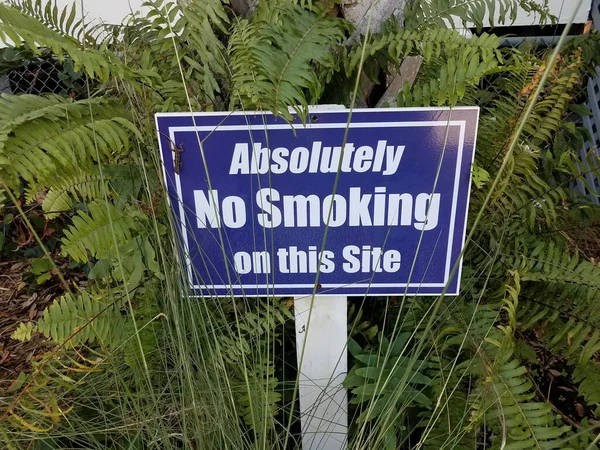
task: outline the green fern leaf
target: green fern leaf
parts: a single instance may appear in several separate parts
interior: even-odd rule
[[[220,92],[218,79],[227,77],[226,49],[213,29],[219,29],[225,36],[229,33],[228,29],[229,21],[223,2],[219,0],[194,0],[183,3],[182,12],[185,22],[178,21],[183,30],[182,37],[198,55],[197,57],[186,57],[191,69],[195,69],[202,82],[202,87],[207,96],[214,101],[215,93]]]
[[[498,49],[502,38],[484,33],[478,37],[467,39],[456,31],[437,28],[416,31],[400,27],[396,22],[387,23],[383,32],[369,39],[366,43],[351,50],[345,62],[346,75],[349,76],[357,70],[364,53],[377,61],[386,58],[396,66],[407,56],[422,55],[424,62],[414,86],[407,83],[398,96],[398,106],[454,105],[464,98],[468,88],[473,88],[484,76],[494,73],[503,61],[503,52]]]
[[[248,374],[248,383],[243,378],[236,382],[234,387],[235,391],[236,402],[240,405],[240,415],[246,424],[256,432],[272,429],[282,396],[279,392],[276,391],[279,383],[278,379],[274,376],[274,369],[272,365],[267,365],[264,367],[259,367],[255,372]]]
[[[327,16],[321,16],[290,3],[282,3],[271,11],[268,20],[251,23],[242,20],[232,35],[229,44],[229,50],[233,72],[233,101],[246,108],[272,111],[289,119],[290,115],[287,108],[291,106],[302,116],[306,116],[308,104],[315,102],[320,97],[327,79],[327,73],[335,67],[333,49],[342,43],[346,26],[344,21]]]
[[[46,0],[45,6],[41,0],[9,0],[8,3],[30,16],[35,18],[50,28],[62,34],[71,36],[78,40],[83,40],[85,33],[83,18],[78,18],[78,13],[75,1],[70,7],[59,8],[55,0]]]
[[[73,346],[84,343],[100,342],[107,345],[112,343],[121,341],[124,324],[124,320],[119,310],[122,302],[108,303],[100,297],[83,292],[75,296],[67,294],[57,299],[43,312],[43,316],[38,322],[35,329],[60,344],[69,339],[67,346]]]
[[[181,109],[188,110],[188,96],[199,108],[206,103],[218,103],[217,94],[221,92],[221,85],[229,76],[227,65],[227,53],[221,37],[228,35],[230,23],[225,4],[220,0],[195,0],[180,2],[154,0],[144,2],[147,13],[132,20],[127,29],[126,38],[133,51],[143,55],[140,62],[142,70],[152,74],[150,83],[154,88],[151,93],[161,92],[156,98],[157,106],[164,111]]]
[[[36,330],[35,325],[31,322],[27,322],[25,323],[20,323],[18,327],[11,335],[11,339],[22,341],[30,341],[32,333]]]
[[[19,96],[5,93],[0,96],[0,129],[3,134],[7,133],[21,125],[40,118],[56,121],[69,117],[76,118],[80,118],[85,115],[89,115],[90,106],[103,105],[109,104],[108,100],[104,98],[91,99],[82,101],[74,101],[67,97],[63,97],[58,95],[47,94],[42,96],[38,95],[23,94]]]
[[[433,25],[440,28],[450,27],[455,28],[462,27],[467,28],[473,24],[479,29],[483,28],[486,20],[490,27],[496,26],[494,19],[497,17],[500,24],[510,23],[516,19],[519,7],[530,13],[534,12],[538,14],[540,24],[544,24],[548,19],[555,20],[549,13],[547,3],[541,4],[535,0],[417,0],[412,2],[407,2],[405,13],[405,20],[407,28],[414,28]],[[494,14],[497,10],[498,14]]]
[[[488,418],[495,418],[505,423],[502,439],[507,441],[506,449],[565,449],[560,439],[572,431],[568,425],[555,425],[558,419],[549,404],[532,401],[534,397],[533,385],[530,380],[526,377],[527,369],[516,360],[512,360],[500,366],[497,376],[494,379],[497,401],[495,409],[488,414]]]
[[[71,210],[74,202],[88,201],[105,198],[117,198],[123,201],[130,196],[136,197],[141,187],[141,181],[136,167],[121,165],[101,166],[93,166],[89,172],[67,177],[58,176],[51,188],[46,195],[42,204],[42,208],[46,213],[46,217],[50,219],[56,218],[62,212]]]
[[[597,409],[596,414],[598,414],[598,408],[600,408],[600,367],[596,364],[590,361],[586,361],[576,366],[573,375],[573,380],[575,383],[579,383],[579,395],[585,399],[586,403],[590,406],[594,405]]]
[[[4,190],[4,189],[0,187],[0,211],[1,213],[8,203],[8,196]]]
[[[132,368],[139,368],[143,367],[143,360],[148,360],[152,358],[152,353],[156,351],[157,345],[157,337],[156,332],[157,326],[152,326],[156,324],[147,324],[140,330],[138,330],[139,338],[135,336],[135,328],[128,322],[123,335],[128,338],[124,346],[124,359],[126,364]]]
[[[115,241],[118,247],[132,240],[132,230],[136,229],[135,214],[123,209],[119,209],[112,204],[102,201],[96,201],[88,205],[88,212],[79,211],[73,219],[73,225],[66,230],[62,250],[63,254],[70,257],[79,262],[88,262],[90,257],[101,259],[116,258],[118,249],[115,245]]]
[[[58,57],[61,62],[65,60],[66,55],[73,61],[75,70],[84,73],[92,78],[97,77],[105,81],[111,76],[124,77],[130,80],[136,79],[132,73],[115,54],[108,51],[101,51],[89,46],[84,49],[78,41],[46,26],[35,18],[27,15],[13,7],[0,3],[0,40],[9,46],[24,46],[35,54],[41,54],[40,47],[47,47]]]
[[[0,101],[7,108],[0,122],[0,177],[10,186],[17,187],[20,179],[24,179],[33,186],[44,187],[53,185],[57,173],[74,176],[80,173],[80,169],[91,168],[94,161],[99,162],[97,158],[111,160],[121,151],[125,151],[129,148],[131,137],[138,137],[139,133],[134,125],[126,119],[123,109],[106,101],[89,101],[72,102],[53,95],[47,98],[31,96],[15,96],[3,95]]]

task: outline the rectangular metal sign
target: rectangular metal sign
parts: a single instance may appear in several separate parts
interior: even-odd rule
[[[321,295],[389,295],[394,294],[437,295],[447,286],[447,295],[459,293],[460,269],[452,279],[450,273],[458,261],[464,242],[470,187],[470,173],[473,160],[479,109],[474,107],[452,108],[373,109],[348,111],[312,111],[304,126],[297,116],[291,124],[268,113],[158,113],[156,118],[165,179],[174,213],[179,226],[190,284],[194,295],[276,296]]]

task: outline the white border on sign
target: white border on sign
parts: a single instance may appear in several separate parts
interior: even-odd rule
[[[367,112],[371,114],[395,112],[442,112],[465,111],[472,111],[479,110],[479,107],[471,106],[456,106],[452,107],[395,107],[375,109],[376,108],[352,108],[351,113],[358,113]],[[195,112],[191,114],[188,112],[171,112],[155,113],[155,118],[164,117],[191,117],[192,115],[196,117],[207,116],[222,116],[226,117],[233,116],[259,116],[263,115],[270,116],[274,115],[268,111],[206,111],[204,112]],[[342,113],[350,113],[350,109],[319,109],[329,105],[318,105],[315,107],[309,107],[309,113],[321,114]],[[295,114],[294,109],[290,107],[290,113]]]
[[[425,288],[444,287],[448,282],[451,269],[452,250],[455,231],[456,209],[460,187],[460,171],[463,157],[466,121],[462,120],[441,120],[435,121],[400,122],[381,122],[333,123],[319,124],[307,123],[301,127],[305,129],[316,128],[381,128],[404,127],[445,127],[456,126],[460,127],[452,205],[446,264],[443,283],[363,283],[341,284],[323,284],[321,289],[352,288],[402,288],[421,287]],[[315,284],[282,284],[272,283],[268,284],[232,285],[199,285],[193,284],[193,277],[184,207],[181,185],[180,175],[175,173],[175,182],[178,196],[180,217],[185,248],[185,258],[188,270],[188,280],[191,288],[209,290],[214,289],[241,290],[287,288],[294,289],[313,288]],[[261,131],[293,128],[293,124],[286,123],[274,125],[223,125],[201,126],[169,127],[169,138],[175,143],[175,133],[180,132],[227,131],[250,130],[257,129]],[[370,112],[417,111],[453,111],[449,108],[388,108],[384,111],[373,111],[372,109],[354,110],[355,112],[366,111]],[[225,113],[221,112],[211,112],[194,114],[200,116],[252,115],[252,113],[240,112]],[[157,131],[159,117],[191,117],[190,113],[156,113]],[[167,179],[161,140],[159,132],[159,144],[161,148],[161,159],[163,163],[163,176]],[[479,108],[465,107],[457,107],[452,110],[474,110]],[[327,113],[340,113],[340,111],[314,111],[320,114]],[[460,277],[460,269],[457,275]]]

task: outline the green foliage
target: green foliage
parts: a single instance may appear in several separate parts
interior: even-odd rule
[[[81,265],[88,278],[76,295],[68,293],[54,300],[36,322],[21,323],[11,337],[29,341],[35,331],[59,345],[15,387],[14,398],[0,409],[14,429],[42,433],[54,427],[71,408],[59,397],[78,388],[79,374],[103,372],[108,356],[137,375],[157,361],[155,355],[160,314],[153,287],[161,278],[155,246],[165,231],[163,224],[151,223],[152,199],[147,196],[155,178],[146,171],[152,166],[132,150],[140,148],[143,138],[122,100],[108,94],[116,80],[124,87],[138,89],[137,80],[119,58],[105,46],[97,45],[89,35],[84,36],[81,22],[75,22],[74,8],[57,17],[56,7],[25,1],[17,5],[24,13],[10,6],[0,5],[0,36],[19,44],[18,54],[27,57],[52,53],[68,68],[84,72],[90,92],[104,80],[103,95],[77,100],[60,95],[1,95],[0,103],[0,179],[3,187],[25,202],[39,202],[48,219],[71,223],[58,237],[62,254],[70,261],[69,268]],[[60,273],[47,257],[33,259],[31,272],[39,285]],[[140,385],[139,376],[129,376],[127,389]]]
[[[69,375],[69,371],[61,364],[65,353],[56,353],[54,360],[44,359],[38,363],[33,364],[34,368],[38,371],[37,376],[33,377],[22,371],[17,378],[8,389],[8,394],[17,395],[10,408],[6,410],[3,415],[4,422],[2,432],[4,436],[8,435],[6,425],[11,426],[15,429],[21,430],[21,433],[36,433],[41,434],[49,432],[57,422],[69,413],[73,407],[65,402],[61,404],[58,397],[54,393],[57,387],[64,389],[74,386],[74,381]],[[94,369],[81,364],[79,368],[82,372]],[[7,443],[11,444],[11,439],[5,439]],[[12,448],[20,448],[16,446]]]
[[[80,174],[82,170],[89,170],[98,162],[109,160],[127,152],[129,148],[131,135],[136,132],[134,125],[125,118],[126,114],[122,108],[105,99],[74,101],[56,96],[43,97],[30,95],[15,96],[3,93],[0,102],[2,110],[0,117],[0,177],[8,187],[15,189],[22,178],[34,188],[52,185],[57,173],[73,176]]]
[[[241,21],[232,34],[229,44],[229,52],[231,56],[232,80],[232,97],[233,105],[248,109],[266,110],[290,118],[288,107],[292,107],[300,116],[306,117],[308,105],[316,102],[323,92],[324,86],[335,67],[336,60],[332,52],[335,47],[340,45],[344,37],[344,31],[347,27],[341,20],[309,11],[291,3],[282,3],[270,10],[267,18],[252,23],[246,20]]]
[[[551,449],[567,449],[569,444],[564,442],[560,439],[572,430],[569,425],[556,425],[560,420],[560,416],[556,415],[549,404],[533,401],[535,394],[532,383],[526,375],[528,370],[516,360],[511,360],[499,366],[497,371],[490,383],[491,395],[493,403],[485,407],[488,412],[487,417],[501,422],[503,437],[508,443],[505,448],[510,449],[544,448]]]
[[[388,70],[389,65],[397,67],[404,58],[417,55],[422,56],[424,64],[414,85],[406,84],[398,96],[398,106],[456,105],[465,95],[468,88],[475,86],[484,76],[495,72],[504,60],[503,52],[498,49],[502,38],[484,33],[480,36],[467,39],[455,30],[435,28],[431,29],[415,30],[399,27],[396,22],[387,23],[380,35],[372,36],[366,44],[365,53],[366,58],[374,58],[383,70]],[[350,51],[346,64],[346,74],[354,72],[363,56],[363,48],[357,47]]]
[[[4,189],[0,187],[0,212],[2,212],[8,202],[8,197]]]
[[[481,35],[468,39],[455,30],[437,28],[433,29],[413,30],[400,27],[396,22],[386,22],[381,33],[371,37],[364,48],[366,57],[374,56],[383,51],[385,56],[390,59],[394,64],[409,56],[417,54],[423,56],[425,63],[429,63],[440,60],[445,54],[472,52],[475,56],[481,54],[481,58],[487,60],[500,57],[501,53],[497,49],[501,41],[499,37],[485,33]],[[356,68],[360,60],[363,48],[354,48],[350,53],[350,57],[346,67],[348,71]]]
[[[75,203],[104,198],[105,195],[119,202],[124,202],[132,198],[137,198],[141,188],[140,174],[134,165],[97,165],[92,167],[90,171],[72,176],[60,176],[53,182],[53,186],[47,193],[43,201],[42,206],[47,218],[52,219],[57,217],[62,213],[71,211]]]
[[[269,340],[278,340],[280,331],[279,327],[286,323],[286,321],[293,319],[293,316],[283,301],[276,299],[269,299],[263,301],[259,300],[254,304],[241,301],[231,307],[236,309],[227,322],[221,324],[221,331],[217,339],[221,356],[230,364],[238,366],[248,359],[260,354],[261,346],[270,345]]]
[[[595,415],[598,416],[600,412],[600,367],[592,361],[587,361],[579,364],[574,368],[573,375],[573,381],[579,384],[579,395],[585,399],[587,405],[595,407]]]
[[[468,21],[480,29],[494,1],[423,0],[408,2],[405,27],[388,22],[379,34],[358,39],[344,20],[323,13],[324,6],[263,1],[251,18],[240,19],[222,1],[148,1],[149,15],[131,18],[129,25],[98,43],[84,31],[73,9],[57,10],[53,4],[23,0],[0,6],[0,38],[18,45],[4,54],[0,70],[14,69],[17,60],[53,56],[84,76],[91,96],[78,101],[60,96],[0,96],[0,183],[25,202],[39,201],[46,218],[68,224],[58,238],[62,256],[82,268],[87,276],[79,292],[58,297],[36,322],[20,323],[12,338],[26,341],[38,332],[66,348],[34,364],[33,373],[18,378],[5,411],[11,430],[41,433],[56,425],[72,405],[67,434],[73,436],[79,423],[102,424],[102,432],[86,431],[77,443],[50,441],[49,447],[136,448],[283,448],[284,423],[295,406],[288,406],[290,371],[279,357],[289,345],[290,303],[275,299],[181,299],[182,271],[170,270],[176,258],[162,222],[169,223],[157,197],[153,112],[165,110],[259,109],[291,118],[290,107],[305,117],[307,106],[354,84],[360,71],[374,80],[393,75],[407,56],[424,57],[416,82],[399,92],[397,104],[408,106],[478,104],[481,108],[469,228],[474,234],[464,256],[463,293],[457,298],[400,298],[379,316],[352,305],[349,310],[351,369],[345,381],[357,419],[351,424],[353,448],[498,449],[585,448],[589,445],[566,425],[534,383],[536,355],[521,339],[529,332],[565,362],[587,406],[598,407],[600,377],[595,359],[600,347],[598,295],[600,267],[574,248],[566,225],[595,223],[600,211],[568,187],[583,170],[578,156],[584,135],[569,118],[586,113],[576,95],[600,54],[597,34],[572,39],[552,67],[548,50],[501,48],[501,38],[486,34],[468,39],[450,28]],[[545,8],[529,0],[499,1],[500,23],[509,23],[519,5],[544,17]],[[54,271],[46,256],[31,263],[40,284]],[[78,395],[84,383],[91,400]]]
[[[474,162],[472,170],[472,180],[476,187],[480,189],[483,188],[490,179],[489,173],[484,169],[475,163]]]
[[[83,292],[77,295],[66,294],[52,303],[44,312],[42,318],[33,326],[26,324],[21,324],[19,329],[13,334],[13,338],[25,340],[30,337],[32,331],[39,332],[49,337],[58,344],[64,344],[68,346],[73,346],[84,343],[92,343],[98,341],[104,343],[112,343],[121,339],[125,322],[119,310],[121,305],[117,302],[108,303],[99,295],[93,295]]]
[[[469,28],[469,24],[473,24],[479,29],[485,26],[486,18],[488,26],[492,27],[496,25],[493,21],[497,17],[500,25],[508,25],[516,19],[518,7],[522,8],[526,12],[539,14],[539,21],[542,25],[550,18],[547,7],[547,0],[540,5],[540,1],[528,0],[418,0],[411,2],[407,2],[406,11],[406,27],[415,28],[421,26],[434,26],[440,28],[445,28],[449,26]]]
[[[427,385],[432,381],[422,373],[427,367],[427,363],[423,360],[416,360],[417,370],[411,370],[411,358],[405,346],[410,337],[410,333],[402,333],[390,344],[385,337],[381,337],[381,354],[377,349],[364,351],[354,341],[350,341],[348,347],[352,355],[357,362],[350,371],[344,383],[353,395],[349,403],[358,404],[370,402],[368,407],[358,418],[359,422],[372,420],[377,417],[394,402],[401,404],[416,404],[427,407],[431,405],[431,399],[422,392],[420,386]],[[405,383],[411,384],[402,389],[400,393],[398,388]]]
[[[44,2],[41,0],[9,0],[7,3],[17,8],[26,14],[37,19],[48,27],[64,35],[70,36],[80,41],[85,38],[84,20],[78,14],[76,2],[69,7],[59,8],[55,0],[51,0]]]
[[[54,266],[50,260],[44,257],[42,258],[38,258],[31,261],[31,272],[35,275],[37,275],[36,282],[38,284],[42,284],[47,281],[52,277],[52,271],[54,270]]]
[[[32,334],[36,329],[35,325],[31,322],[22,322],[15,331],[11,334],[11,338],[20,341],[30,341]]]
[[[363,320],[363,316],[364,312],[362,308],[357,308],[357,304],[350,304],[348,310],[348,322],[349,336],[353,338],[360,336],[364,337],[368,342],[372,343],[376,342],[379,330],[379,326],[368,320]]]
[[[67,55],[74,64],[74,70],[86,73],[89,77],[97,77],[105,81],[111,76],[126,76],[131,73],[119,59],[111,52],[93,48],[89,46],[85,47],[82,43],[71,37],[62,35],[59,31],[49,28],[37,19],[22,12],[12,6],[0,4],[0,41],[10,46],[23,47],[35,54],[41,54],[40,47],[45,47],[51,50],[60,61],[64,61]]]
[[[63,248],[63,253],[80,262],[86,262],[92,257],[98,259],[116,257],[114,243],[118,246],[123,245],[132,239],[132,229],[135,229],[135,219],[125,210],[121,210],[109,203],[98,201],[87,205],[89,212],[79,211],[77,216],[73,217],[73,225],[65,231],[65,236]]]
[[[286,302],[278,299],[258,299],[254,301],[240,301],[231,306],[236,310],[231,312],[226,320],[219,320],[217,324],[219,332],[215,339],[219,356],[233,374],[231,381],[234,399],[238,406],[237,412],[251,429],[258,433],[273,429],[275,416],[279,410],[282,397],[278,379],[275,375],[274,363],[268,355],[274,351],[275,346],[281,339],[283,326],[294,318]]]
[[[266,430],[272,430],[274,426],[274,418],[280,408],[280,404],[282,397],[281,393],[277,392],[279,381],[274,375],[274,368],[266,365],[265,370],[260,370],[248,373],[248,382],[239,380],[234,387],[236,395],[236,401],[239,405],[239,412],[246,425],[254,431],[258,433],[262,433]]]
[[[579,175],[579,168],[570,161],[577,159],[578,139],[564,139],[577,133],[566,119],[572,110],[569,106],[586,69],[580,48],[566,49],[552,69],[529,116],[522,114],[531,103],[548,64],[548,54],[519,53],[506,55],[505,64],[510,63],[511,70],[486,81],[485,90],[496,93],[493,97],[483,90],[467,90],[465,100],[479,102],[482,106],[476,163],[493,177],[500,177],[493,193],[489,182],[473,192],[473,206],[477,207],[487,194],[491,194],[490,210],[482,218],[476,239],[476,248],[467,253],[466,265],[474,269],[490,256],[481,255],[480,250],[496,251],[500,254],[489,271],[493,279],[478,277],[470,278],[483,287],[487,301],[504,301],[504,320],[496,319],[496,328],[503,330],[503,335],[486,339],[497,348],[485,346],[485,357],[476,374],[481,381],[472,405],[481,412],[478,418],[494,425],[494,433],[507,442],[506,448],[579,448],[570,427],[565,425],[548,403],[542,402],[531,381],[532,375],[518,358],[527,358],[523,352],[514,353],[515,331],[534,330],[550,349],[568,360],[574,367],[588,360],[598,349],[598,337],[595,333],[596,302],[599,267],[569,248],[564,236],[552,231],[595,210],[568,187],[568,181]],[[520,123],[524,128],[512,155],[508,151]],[[499,172],[502,161],[507,163],[503,172]],[[577,383],[586,378],[578,372]],[[536,360],[528,356],[530,364]]]
[[[152,87],[151,95],[155,96],[156,108],[162,111],[189,110],[188,95],[194,108],[203,109],[207,103],[216,104],[223,100],[218,99],[224,79],[228,78],[226,52],[222,37],[229,33],[230,20],[226,12],[226,7],[221,0],[175,2],[171,1],[153,0],[144,3],[144,7],[148,9],[148,13],[141,17],[133,17],[125,31],[126,50],[131,59],[131,64],[138,65],[140,70],[150,77],[148,81]]]

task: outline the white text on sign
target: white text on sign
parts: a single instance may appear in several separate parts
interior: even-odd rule
[[[418,230],[430,231],[438,225],[440,205],[440,194],[420,193],[414,197],[409,193],[386,193],[386,187],[375,187],[374,193],[364,193],[360,187],[350,187],[347,196],[341,193],[328,195],[322,199],[316,195],[282,195],[275,188],[265,188],[258,190],[255,201],[259,211],[256,216],[257,224],[265,228],[290,227],[319,227],[323,225],[334,227],[349,226],[353,227],[376,226],[413,226]],[[241,228],[246,225],[249,216],[244,199],[237,196],[230,196],[220,199],[218,190],[206,191],[194,190],[196,222],[199,229],[216,228],[222,225],[232,229]]]
[[[399,251],[391,249],[387,250],[379,247],[349,245],[343,248],[342,255],[343,259],[342,268],[345,273],[366,273],[379,272],[394,273],[401,269],[401,255]],[[333,273],[336,267],[335,256],[331,250],[318,251],[316,246],[309,246],[307,250],[300,250],[295,245],[287,248],[278,248],[274,254],[279,273],[286,274],[304,274],[311,273],[316,275],[317,271],[323,273]],[[258,274],[270,274],[273,270],[271,253],[267,251],[248,252],[240,251],[234,254],[234,262],[235,270],[241,274],[253,273]]]

